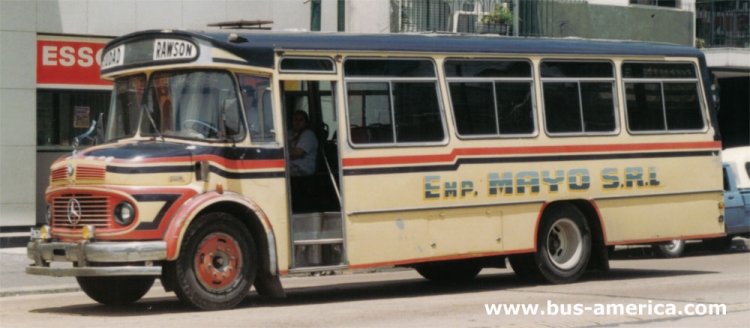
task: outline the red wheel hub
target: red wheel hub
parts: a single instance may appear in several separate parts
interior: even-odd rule
[[[214,232],[206,236],[198,246],[195,256],[194,262],[195,270],[198,280],[202,286],[211,291],[222,291],[239,283],[238,279],[240,278],[243,264],[242,261],[242,252],[238,243],[234,238],[227,234],[218,232]]]

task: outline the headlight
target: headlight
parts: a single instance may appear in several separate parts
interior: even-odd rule
[[[133,222],[135,215],[135,210],[131,204],[127,202],[120,202],[116,207],[114,211],[114,217],[116,222],[122,226],[126,226]]]

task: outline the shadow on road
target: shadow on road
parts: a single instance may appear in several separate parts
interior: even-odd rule
[[[512,272],[480,275],[474,281],[463,283],[436,283],[421,279],[408,279],[391,281],[361,282],[287,289],[287,299],[273,299],[265,298],[253,293],[248,297],[233,311],[251,308],[301,306],[299,305],[333,303],[398,298],[419,297],[517,289],[536,286],[521,280]],[[51,308],[42,308],[31,311],[33,313],[49,313],[88,316],[113,317],[153,315],[199,311],[184,305],[175,297],[164,297],[160,298],[148,298],[127,306],[112,307],[91,303]],[[580,283],[600,281],[649,278],[688,275],[698,275],[715,273],[710,271],[637,269],[614,269],[605,273],[586,273]]]

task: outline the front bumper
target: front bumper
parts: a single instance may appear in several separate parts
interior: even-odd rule
[[[166,241],[120,242],[92,242],[88,241],[74,242],[51,242],[41,239],[34,239],[27,244],[27,256],[35,262],[26,268],[26,273],[30,274],[62,277],[71,276],[161,276],[162,266],[154,265],[154,262],[166,260]],[[71,263],[73,267],[65,267],[51,266],[51,262],[66,262]]]

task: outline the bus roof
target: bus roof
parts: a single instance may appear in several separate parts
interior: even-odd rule
[[[473,35],[435,34],[364,34],[301,32],[293,33],[283,32],[213,31],[209,32],[169,31],[150,30],[134,33],[117,38],[108,44],[108,48],[130,39],[152,36],[178,36],[203,39],[211,42],[214,46],[225,49],[247,60],[251,64],[266,67],[273,67],[273,56],[275,51],[295,50],[365,51],[388,52],[473,54],[490,54],[494,53],[507,54],[578,55],[600,55],[698,57],[703,58],[702,52],[692,47],[660,43],[650,43],[627,41],[613,41],[580,39],[526,38]],[[231,34],[239,36],[237,41],[229,42]]]

